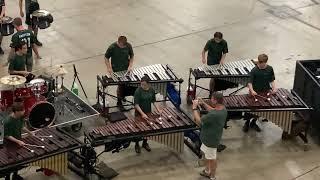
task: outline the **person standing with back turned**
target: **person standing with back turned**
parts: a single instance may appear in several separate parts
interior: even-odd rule
[[[213,108],[207,107],[211,109],[207,114],[200,117],[200,113],[197,110],[198,105],[201,104],[205,106],[208,105],[203,103],[203,101],[195,100],[193,102],[193,114],[195,122],[200,126],[200,138],[202,143],[200,150],[204,153],[206,164],[206,168],[199,175],[204,176],[212,180],[216,180],[215,173],[216,175],[217,161],[216,159],[217,155],[217,148],[221,140],[222,136],[223,129],[227,118],[227,111],[223,103],[223,97],[222,93],[213,93],[211,96],[211,101],[214,106]]]

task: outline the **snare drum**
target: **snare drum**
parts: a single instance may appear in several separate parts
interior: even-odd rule
[[[35,95],[40,94],[44,94],[48,92],[48,88],[47,84],[45,80],[40,78],[36,78],[38,79],[34,79],[30,81],[31,90]]]
[[[8,36],[14,33],[14,28],[13,23],[12,25],[13,19],[11,17],[5,16],[1,18],[0,21],[0,31],[2,36]]]
[[[41,29],[45,29],[49,27],[50,27],[51,23],[53,22],[53,18],[51,14],[49,14],[51,13],[45,10],[37,10],[32,13],[32,23],[34,26],[38,26]]]
[[[36,96],[32,96],[24,100],[25,110],[25,114],[28,119],[28,124],[29,124],[31,128],[38,129],[50,126],[53,122],[55,117],[55,109],[53,105],[45,100],[45,97],[41,96],[37,97]]]

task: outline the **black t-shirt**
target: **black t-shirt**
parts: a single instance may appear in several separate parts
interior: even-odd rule
[[[205,51],[208,51],[207,62],[208,65],[212,65],[219,64],[221,59],[222,55],[228,53],[228,46],[226,41],[224,40],[220,41],[222,42],[217,43],[214,39],[210,39],[206,44],[204,48]]]

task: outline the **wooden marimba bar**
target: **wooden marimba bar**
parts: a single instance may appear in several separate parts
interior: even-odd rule
[[[28,145],[21,147],[14,143],[7,140],[4,145],[0,149],[0,171],[6,171],[9,169],[27,164],[31,166],[38,166],[42,168],[48,169],[60,174],[66,174],[67,170],[68,161],[67,156],[67,152],[81,147],[82,145],[79,141],[62,131],[54,128],[46,128],[40,130],[36,132],[36,136],[28,136],[21,139]]]
[[[93,129],[91,133],[89,133],[90,138],[96,144],[102,144],[109,141],[114,140],[128,139],[136,137],[147,137],[150,139],[157,141],[166,145],[173,148],[179,152],[182,152],[183,148],[184,140],[183,132],[187,130],[195,129],[196,125],[190,118],[180,111],[175,108],[165,107],[161,115],[154,113],[149,113],[147,120],[140,117],[130,118],[129,116],[127,119],[109,124]]]

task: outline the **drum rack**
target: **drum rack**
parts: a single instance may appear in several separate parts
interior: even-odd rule
[[[117,96],[112,94],[111,94],[107,92],[108,88],[108,87],[122,85],[131,85],[139,87],[140,81],[131,81],[127,82],[125,81],[111,82],[107,82],[105,81],[103,76],[101,76],[97,75],[97,102],[96,106],[100,111],[102,116],[104,117],[108,117],[110,109],[118,107],[119,106],[115,105],[110,106],[106,103],[107,101],[107,97],[115,98],[116,100]],[[158,100],[155,102],[160,102],[171,101],[176,107],[180,106],[181,102],[180,96],[181,94],[181,85],[183,81],[183,79],[182,78],[178,78],[177,76],[169,65],[165,65],[166,71],[170,71],[175,77],[174,78],[176,79],[166,80],[152,80],[148,83],[152,84],[156,84],[167,83],[168,85],[167,89],[166,90],[168,91],[170,86],[170,93],[164,94],[164,98],[162,100]],[[134,105],[133,101],[131,101],[124,99],[124,100],[127,104],[122,105],[124,106],[132,106]],[[178,90],[174,89],[174,84],[178,84]]]

